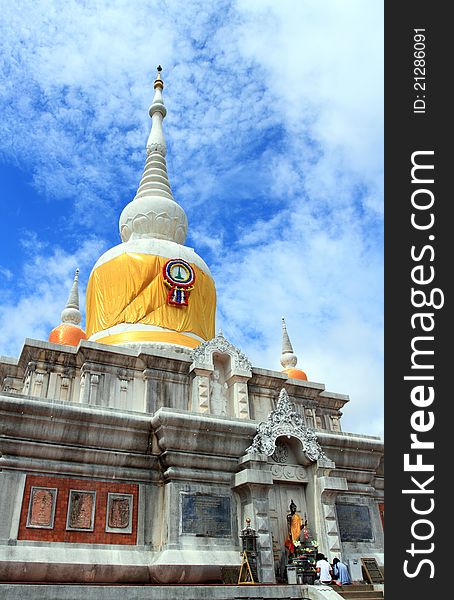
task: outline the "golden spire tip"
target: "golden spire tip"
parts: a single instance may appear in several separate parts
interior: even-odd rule
[[[156,78],[154,82],[154,87],[160,87],[162,90],[163,86],[163,82],[161,78],[162,65],[158,65],[157,68],[157,74]]]

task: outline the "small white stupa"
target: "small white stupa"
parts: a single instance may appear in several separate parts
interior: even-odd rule
[[[77,346],[82,339],[87,339],[86,333],[80,326],[82,315],[79,309],[79,296],[78,285],[79,269],[76,268],[74,279],[67,303],[61,315],[61,324],[56,327],[50,332],[48,340],[51,342],[67,345]]]
[[[306,373],[299,369],[295,368],[298,360],[296,355],[294,352],[287,330],[285,320],[282,316],[282,352],[280,361],[283,368],[283,372],[287,374],[289,378],[295,379],[306,380],[308,379]]]

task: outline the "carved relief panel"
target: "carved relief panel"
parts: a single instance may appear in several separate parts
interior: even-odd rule
[[[55,508],[56,504],[57,492],[57,488],[33,487],[31,489],[26,527],[29,528],[35,528],[52,529],[54,525]]]
[[[109,493],[107,503],[106,532],[117,533],[132,533],[132,528],[133,495],[129,494]]]
[[[76,490],[70,490],[69,495],[66,530],[85,531],[93,531],[94,525],[96,495],[96,491]]]

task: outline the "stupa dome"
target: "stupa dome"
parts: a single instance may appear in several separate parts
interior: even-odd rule
[[[102,255],[93,268],[87,287],[87,333],[91,341],[114,345],[131,346],[147,344],[168,344],[192,349],[215,335],[216,290],[209,268],[193,249],[183,245],[186,238],[188,223],[184,210],[174,199],[167,174],[166,159],[166,144],[162,127],[162,122],[167,113],[162,96],[163,84],[160,66],[154,86],[154,97],[149,112],[153,124],[146,146],[147,154],[144,171],[135,197],[124,209],[120,217],[119,226],[122,242]]]

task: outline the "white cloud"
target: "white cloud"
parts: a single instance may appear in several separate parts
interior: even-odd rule
[[[13,277],[13,274],[11,270],[0,265],[0,277],[4,278],[6,281],[10,281]]]
[[[91,238],[82,243],[75,252],[68,252],[57,246],[48,252],[43,252],[43,246],[38,243],[36,252],[29,246],[27,255],[28,259],[20,276],[20,282],[15,295],[4,298],[0,306],[0,328],[2,332],[2,353],[6,355],[17,356],[26,337],[47,340],[50,331],[60,323],[60,315],[66,304],[77,267],[81,268],[79,290],[81,311],[84,311],[85,301],[85,285],[93,263],[105,248],[105,244],[102,240]]]
[[[382,4],[352,0],[299,1],[247,0],[209,4],[201,1],[135,2],[89,2],[44,0],[2,4],[5,70],[0,82],[0,156],[32,172],[35,186],[48,199],[51,216],[53,201],[68,201],[68,228],[79,237],[90,230],[117,243],[117,220],[123,206],[132,199],[142,170],[155,63],[164,64],[169,173],[175,196],[189,214],[189,241],[209,263],[216,278],[219,300],[219,327],[260,366],[279,369],[281,315],[285,315],[301,367],[331,390],[351,394],[352,402],[345,407],[344,428],[373,434],[382,430],[382,175],[383,45]],[[31,293],[29,285],[18,290],[16,301],[9,297],[2,308],[6,352],[16,352],[24,337],[48,337],[47,325],[54,326],[63,307],[76,263],[67,248],[57,249],[55,239],[34,239],[36,255],[21,276],[28,282],[35,271],[47,274]],[[88,271],[101,252],[101,242],[94,240],[82,244],[75,257]]]

